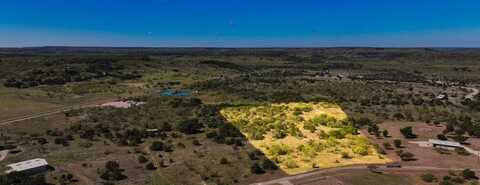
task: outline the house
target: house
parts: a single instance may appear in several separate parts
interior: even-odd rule
[[[464,148],[461,144],[457,142],[447,141],[440,140],[434,139],[429,139],[429,142],[433,147],[438,148],[450,149],[451,150],[458,148]]]
[[[8,173],[15,172],[19,172],[29,174],[34,174],[46,172],[48,169],[48,163],[45,159],[37,158],[35,159],[33,159],[16,163],[10,164],[6,166],[10,168],[10,169],[4,172]]]
[[[146,132],[155,133],[160,131],[157,129],[146,129]]]
[[[446,93],[442,93],[438,95],[438,97],[437,95],[435,99],[440,100],[444,100],[448,99],[448,97]]]

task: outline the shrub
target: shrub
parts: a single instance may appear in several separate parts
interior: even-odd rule
[[[444,141],[448,140],[448,139],[445,135],[441,134],[438,134],[437,137],[439,140],[443,140]]]
[[[162,151],[164,148],[164,143],[160,141],[154,141],[150,146],[150,150],[155,151]]]
[[[389,137],[389,133],[388,130],[384,130],[382,133],[383,137]]]
[[[194,119],[190,119],[192,120],[188,120],[180,122],[177,126],[178,131],[179,131],[186,134],[196,134],[202,132],[203,124],[199,123],[198,120]]]
[[[92,146],[94,144],[92,142],[88,141],[82,141],[80,142],[79,143],[80,148],[81,147],[88,148]]]
[[[137,158],[138,162],[143,164],[144,163],[148,162],[148,160],[145,156],[141,155],[140,154]]]
[[[399,139],[395,139],[394,142],[395,147],[398,148],[402,148],[402,141]]]
[[[436,182],[437,180],[437,178],[433,175],[429,173],[421,175],[421,179],[426,182],[430,183],[432,182]]]
[[[377,152],[378,153],[383,155],[387,154],[386,151],[377,144],[372,145],[374,146],[374,148]]]
[[[477,179],[475,172],[469,169],[466,169],[462,171],[462,176],[466,179]]]
[[[441,182],[440,181],[439,185],[454,185],[454,183],[448,180],[445,180]]]
[[[289,169],[298,168],[298,166],[295,160],[290,158],[285,161],[284,162],[285,167]]]
[[[278,166],[272,161],[268,159],[264,159],[262,165],[264,169],[269,170],[274,170],[278,169]]]
[[[329,137],[332,137],[336,139],[341,139],[345,138],[346,133],[342,130],[333,130],[329,132],[328,133]]]
[[[65,146],[69,146],[69,144],[68,140],[62,137],[58,137],[54,139],[54,143],[57,144]]]
[[[251,173],[257,174],[261,174],[265,173],[265,171],[258,163],[254,163],[251,167]]]
[[[157,169],[154,164],[150,162],[151,163],[149,163],[144,167],[148,170],[153,170]]]
[[[351,158],[347,152],[342,152],[341,155],[342,158],[346,159],[350,159]]]
[[[405,138],[410,139],[418,137],[413,133],[413,130],[411,126],[408,127],[405,127],[400,129],[400,131]]]
[[[463,184],[465,181],[466,180],[460,177],[453,177],[451,181],[455,183],[456,184]]]
[[[119,164],[117,162],[113,161],[107,161],[105,165],[105,169],[101,175],[101,178],[106,180],[115,181],[122,180],[127,178],[128,177],[122,174],[123,170],[124,169],[121,169]]]
[[[388,142],[384,142],[383,145],[384,148],[388,150],[392,150],[393,149],[390,143]]]
[[[174,145],[172,143],[166,142],[168,143],[164,143],[163,147],[163,151],[168,152],[173,152],[174,150]]]
[[[400,154],[400,156],[401,160],[406,161],[408,161],[415,160],[414,156],[415,155],[409,152],[404,152]]]
[[[194,139],[193,141],[192,139],[192,144],[198,146],[202,145],[201,144],[198,139]]]
[[[275,144],[271,146],[269,150],[272,155],[285,155],[289,153],[289,149],[287,145],[281,144]]]
[[[220,164],[227,164],[230,162],[224,157],[223,156],[220,160]]]
[[[401,113],[396,113],[393,115],[393,119],[394,118],[398,120],[402,120],[405,119],[405,116]]]
[[[358,145],[354,147],[353,147],[352,151],[356,154],[361,155],[363,156],[368,155],[368,146],[366,145]]]
[[[455,151],[457,154],[467,156],[471,154],[465,149],[463,148],[455,148]]]
[[[217,131],[211,131],[207,133],[206,136],[207,138],[211,139],[212,138],[216,138],[218,136]]]

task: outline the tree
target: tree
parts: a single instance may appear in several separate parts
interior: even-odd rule
[[[194,139],[193,141],[192,139],[192,144],[198,146],[202,145],[201,144],[199,140],[198,139]]]
[[[398,148],[402,148],[402,141],[399,139],[395,139],[394,142],[395,147]]]
[[[164,148],[164,143],[160,141],[154,141],[150,146],[150,150],[155,151],[162,151]]]
[[[459,134],[455,134],[452,139],[460,143],[464,143],[468,138],[464,136]]]
[[[255,174],[261,174],[265,173],[265,171],[258,163],[254,163],[251,167],[251,172]]]
[[[437,137],[439,140],[443,140],[444,141],[448,140],[448,139],[445,135],[441,134],[438,134]]]
[[[437,181],[437,178],[433,175],[429,173],[421,175],[421,179],[424,181],[429,183]]]
[[[396,113],[393,115],[393,119],[394,118],[398,120],[402,120],[405,119],[405,116],[401,113]]]
[[[264,159],[262,165],[263,168],[267,170],[274,170],[278,169],[278,166],[272,161],[268,159]]]
[[[409,152],[404,152],[400,154],[400,156],[401,160],[406,161],[410,161],[415,160],[414,156],[415,155]]]
[[[143,164],[144,163],[148,162],[148,160],[145,156],[141,155],[139,155],[137,159],[138,159],[138,162]]]
[[[199,123],[197,119],[192,119],[184,121],[181,122],[177,125],[177,129],[181,132],[187,134],[196,134],[202,132],[203,124]]]
[[[414,138],[418,137],[413,133],[413,130],[411,126],[407,127],[405,127],[401,129],[400,130],[400,131],[404,137],[408,139]]]
[[[151,163],[149,163],[144,167],[148,170],[153,170],[157,169],[154,164],[150,162]]]
[[[475,172],[469,169],[466,169],[462,171],[462,176],[466,179],[477,179]]]
[[[127,178],[128,177],[122,174],[122,173],[124,170],[120,168],[120,165],[115,161],[107,161],[105,165],[105,169],[101,175],[101,178],[106,180],[113,181],[117,181],[122,180]]]
[[[384,148],[388,150],[392,150],[393,149],[390,143],[388,142],[384,142],[383,145]]]
[[[368,145],[357,145],[352,148],[353,153],[363,156],[369,155],[368,154]]]
[[[369,133],[374,135],[378,135],[379,131],[379,127],[375,124],[370,124],[372,125],[369,125],[367,129]]]
[[[389,137],[389,133],[388,130],[384,130],[382,133],[383,137]]]
[[[471,154],[464,148],[455,148],[455,151],[457,154],[467,156]]]
[[[65,146],[69,146],[69,142],[63,137],[57,137],[54,139],[54,143],[57,144]]]
[[[223,156],[220,160],[220,164],[227,164],[230,162],[224,157]]]
[[[28,175],[16,172],[14,172],[4,175],[0,175],[0,184],[3,185],[47,185],[45,175],[46,174]]]

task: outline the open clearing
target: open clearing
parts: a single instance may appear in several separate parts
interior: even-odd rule
[[[326,103],[287,103],[283,104],[275,104],[259,106],[242,106],[225,108],[221,112],[224,117],[241,131],[248,138],[250,143],[256,148],[263,152],[269,159],[277,163],[280,168],[288,174],[296,174],[306,172],[316,168],[327,168],[357,164],[383,164],[391,161],[387,158],[377,153],[366,137],[357,134],[355,129],[342,122],[346,120],[346,115],[339,107],[334,104]],[[259,133],[257,132],[265,129],[265,133]],[[314,129],[308,126],[313,124]],[[258,137],[259,134],[264,137]]]

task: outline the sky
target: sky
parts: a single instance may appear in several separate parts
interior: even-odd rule
[[[480,47],[480,1],[476,0],[0,0],[0,47],[59,46],[105,46],[128,47],[348,47],[352,46],[381,47]]]

